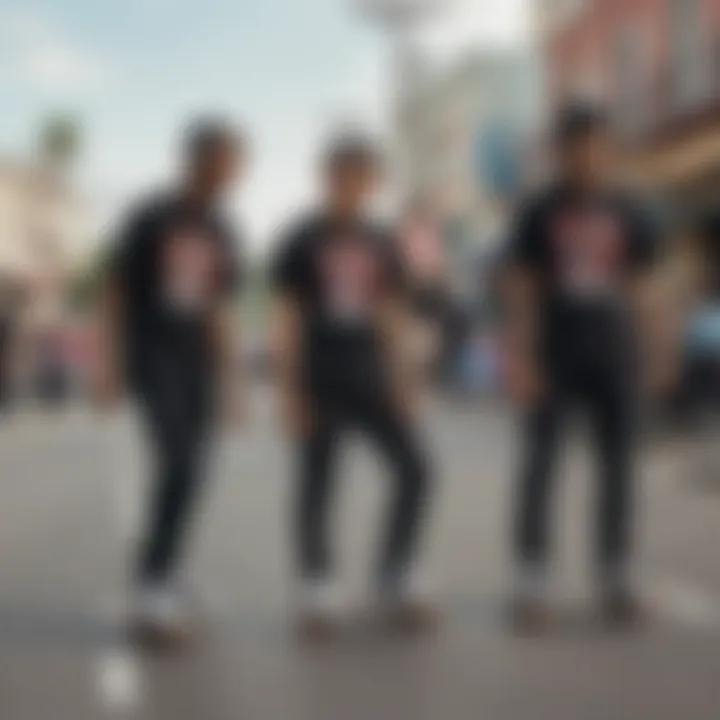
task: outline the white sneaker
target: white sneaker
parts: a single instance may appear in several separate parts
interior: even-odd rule
[[[302,613],[315,614],[332,617],[340,617],[345,604],[337,583],[327,579],[318,579],[316,580],[306,580],[302,582],[298,590],[298,608]]]
[[[133,628],[143,634],[157,636],[179,636],[187,633],[192,623],[193,616],[187,596],[179,587],[170,583],[146,583],[137,588],[131,600],[130,609],[130,620]]]
[[[404,629],[415,631],[435,628],[439,620],[439,613],[436,593],[431,583],[425,574],[416,569],[412,569],[405,573],[393,582],[381,584],[377,597],[380,615],[390,620],[392,624]]]
[[[546,570],[544,566],[538,563],[526,563],[518,567],[514,579],[514,585],[512,589],[512,594],[515,599],[523,599],[535,602],[545,602],[548,594],[548,579]]]
[[[599,581],[600,593],[604,595],[614,595],[635,596],[636,590],[633,575],[629,566],[625,564],[621,563],[609,566],[602,571]]]
[[[400,601],[413,599],[424,600],[431,600],[435,593],[432,585],[427,575],[417,568],[413,568],[402,574],[394,581],[381,583],[378,592],[380,603],[385,602],[394,603]]]
[[[321,637],[334,633],[342,619],[346,605],[345,600],[336,583],[327,579],[317,579],[315,580],[303,580],[298,588],[296,603],[296,616],[299,630],[302,635],[310,637]]]

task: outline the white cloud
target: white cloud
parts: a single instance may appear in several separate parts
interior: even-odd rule
[[[35,10],[9,11],[0,17],[0,62],[5,68],[3,80],[22,87],[28,87],[43,94],[61,97],[74,97],[100,88],[112,74],[112,68],[97,53],[75,42],[57,27],[43,14]]]
[[[454,56],[479,43],[488,46],[512,46],[527,42],[529,31],[529,10],[530,0],[451,0],[447,14],[419,33],[421,42],[431,54],[441,60]]]
[[[391,118],[390,79],[387,64],[388,59],[384,53],[379,50],[359,57],[355,66],[349,68],[347,81],[336,93],[338,117],[330,119],[352,126],[356,126],[375,133],[384,131]]]

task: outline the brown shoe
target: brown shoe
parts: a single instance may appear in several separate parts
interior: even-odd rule
[[[186,594],[170,585],[158,585],[138,588],[132,601],[127,622],[127,627],[130,638],[144,649],[159,652],[176,652],[184,650],[197,641],[202,630],[200,619],[191,609]]]
[[[437,631],[441,623],[441,614],[438,606],[429,600],[406,598],[391,604],[387,604],[383,609],[383,614],[389,629],[393,632],[410,635],[431,634]]]
[[[544,601],[539,598],[527,596],[520,596],[512,599],[509,610],[509,621],[512,631],[519,636],[535,636],[543,634],[547,629],[549,622],[549,611]]]
[[[302,582],[298,590],[298,606],[296,610],[295,631],[298,639],[304,642],[314,643],[327,641],[334,638],[339,632],[345,612],[345,601],[336,584],[329,580],[321,579]]]
[[[339,625],[335,619],[315,614],[305,614],[298,617],[295,622],[295,633],[299,641],[304,644],[321,644],[332,640],[337,637],[339,630]]]
[[[169,624],[139,617],[131,618],[128,624],[128,633],[131,640],[138,645],[140,649],[152,652],[176,654],[190,649],[197,643],[200,634],[197,625],[189,623],[185,624]]]
[[[406,634],[421,634],[435,632],[440,624],[441,614],[431,586],[426,577],[416,570],[402,574],[399,578],[379,584],[377,600],[379,611],[382,619],[391,631]]]
[[[639,599],[631,593],[619,592],[607,594],[602,601],[602,616],[605,624],[611,628],[622,629],[629,629],[643,625],[648,617],[647,610]]]

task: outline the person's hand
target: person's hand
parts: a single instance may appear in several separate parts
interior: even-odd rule
[[[542,376],[537,365],[527,359],[515,357],[510,359],[506,368],[506,382],[508,394],[513,402],[518,405],[524,407],[533,405],[538,401],[544,391],[544,384]]]
[[[395,392],[396,404],[397,410],[402,418],[409,420],[415,419],[420,414],[421,398],[421,393],[419,387],[404,384]]]
[[[312,429],[312,415],[311,406],[307,400],[302,394],[294,392],[289,392],[284,394],[281,400],[281,421],[284,429],[292,438],[300,438],[307,437]]]
[[[667,360],[653,363],[648,369],[645,375],[645,390],[648,396],[655,399],[661,399],[666,397],[672,392],[679,382],[679,369],[677,363]]]
[[[243,387],[235,383],[229,383],[222,388],[220,401],[222,412],[222,420],[225,425],[229,427],[236,428],[242,427],[246,422],[248,411],[246,394]]]
[[[93,370],[92,383],[92,395],[95,406],[99,409],[105,411],[110,411],[116,408],[120,401],[121,393],[121,387],[120,376],[114,363],[104,360],[96,363]]]

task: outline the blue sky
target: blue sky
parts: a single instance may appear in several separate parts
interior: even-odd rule
[[[261,239],[287,210],[305,201],[313,154],[321,136],[337,122],[351,116],[376,126],[382,123],[385,90],[382,70],[387,51],[381,38],[352,12],[350,0],[57,0],[0,0],[0,152],[18,154],[29,149],[39,118],[50,110],[69,108],[80,116],[87,130],[82,176],[92,198],[103,208],[113,210],[141,188],[151,186],[172,171],[172,149],[184,117],[207,109],[233,115],[247,125],[255,143],[255,160],[247,191],[238,205],[253,235]],[[461,6],[444,25],[436,25],[422,37],[429,50],[440,56],[478,39],[514,38],[520,22],[522,0],[455,0]]]

